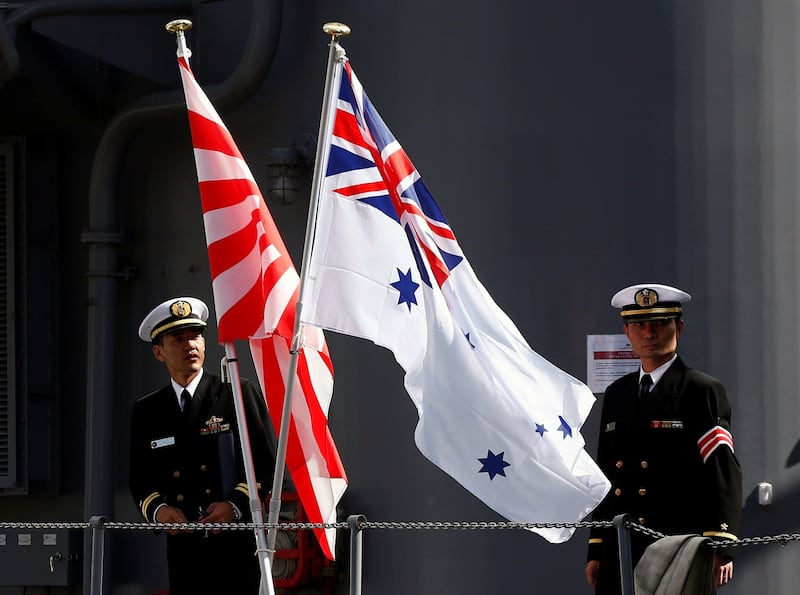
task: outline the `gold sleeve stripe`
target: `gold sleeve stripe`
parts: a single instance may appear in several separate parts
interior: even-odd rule
[[[601,538],[592,538],[590,539],[589,540],[589,544],[599,544],[603,542],[603,539]]]
[[[249,497],[249,491],[248,487],[246,483],[240,483],[235,487],[235,491],[238,491]]]
[[[147,510],[151,503],[160,496],[160,493],[154,492],[148,496],[141,502],[140,509],[143,515],[147,518]]]
[[[719,537],[735,541],[739,540],[737,536],[733,534],[724,532],[709,531],[704,533],[701,535],[708,537]]]

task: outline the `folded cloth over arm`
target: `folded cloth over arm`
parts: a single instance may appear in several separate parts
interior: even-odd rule
[[[662,538],[648,546],[634,570],[635,595],[681,595],[686,592],[695,595],[712,595],[716,592],[713,579],[713,570],[714,549],[709,546],[710,538],[697,535],[676,535]]]

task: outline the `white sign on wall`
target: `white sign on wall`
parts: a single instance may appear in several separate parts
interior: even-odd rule
[[[604,393],[607,386],[617,379],[624,375],[637,370],[640,365],[640,360],[633,352],[630,342],[624,334],[608,334],[604,335],[587,335],[587,383],[594,394]]]

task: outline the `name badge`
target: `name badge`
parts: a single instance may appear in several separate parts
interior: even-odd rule
[[[174,436],[151,441],[151,449],[156,449],[164,447],[173,445],[175,444],[175,440]]]

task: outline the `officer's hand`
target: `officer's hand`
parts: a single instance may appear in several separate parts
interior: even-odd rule
[[[200,519],[200,523],[231,523],[234,519],[234,512],[231,503],[227,501],[211,503],[206,510],[207,515]],[[220,533],[220,529],[215,529],[211,532],[215,534]]]
[[[715,584],[717,588],[725,585],[733,578],[733,561],[719,554],[715,554],[714,558],[713,569]]]
[[[591,560],[586,564],[585,572],[588,584],[593,588],[596,588],[597,579],[600,563],[598,560]]]
[[[166,505],[158,509],[155,518],[156,523],[186,523],[187,519],[182,510],[172,506]],[[184,529],[168,529],[167,533],[174,535],[188,531]]]

